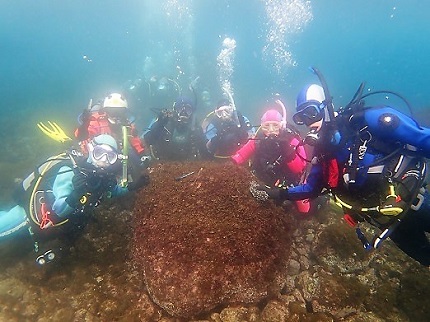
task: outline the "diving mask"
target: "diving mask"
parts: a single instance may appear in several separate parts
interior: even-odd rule
[[[226,120],[231,119],[234,110],[232,106],[230,105],[225,105],[216,109],[214,112],[217,117],[223,120]]]
[[[89,159],[90,158],[91,159],[93,164],[98,167],[107,167],[111,165],[115,164],[118,159],[118,154],[110,145],[104,144],[100,144],[98,145],[94,145],[89,153],[90,153]]]
[[[261,129],[264,135],[267,136],[279,136],[282,126],[281,122],[275,121],[266,121],[261,124]]]
[[[182,119],[186,119],[190,118],[193,113],[193,108],[191,105],[187,104],[176,107],[175,105],[175,109],[178,114],[179,118]]]
[[[311,100],[313,101],[308,101],[304,103],[297,108],[299,110],[293,116],[293,121],[298,125],[303,125],[309,126],[314,123],[322,120],[324,112],[324,104],[317,101]]]
[[[102,145],[97,145],[95,146],[93,151],[92,152],[94,159],[98,161],[102,160],[107,161],[110,165],[114,164],[117,160],[118,158],[118,154],[114,151],[112,147],[106,144],[100,144]]]
[[[178,121],[181,122],[186,123],[190,119],[193,114],[194,110],[192,106],[189,104],[182,104],[184,105],[176,106],[174,108],[178,116]]]

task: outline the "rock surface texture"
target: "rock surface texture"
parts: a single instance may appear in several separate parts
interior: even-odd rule
[[[332,205],[320,210],[316,215],[304,217],[292,212],[293,207],[278,207],[271,201],[261,205],[250,199],[247,184],[250,179],[247,173],[238,173],[226,165],[217,165],[217,180],[235,180],[228,177],[239,176],[238,191],[228,197],[222,193],[229,190],[234,184],[216,185],[217,190],[211,192],[197,174],[201,167],[205,169],[215,165],[196,164],[196,173],[178,182],[174,180],[176,175],[194,171],[188,163],[154,167],[151,174],[152,183],[137,194],[123,198],[107,200],[97,209],[91,221],[76,241],[67,248],[59,260],[43,267],[36,266],[30,238],[0,244],[0,321],[63,321],[86,322],[121,321],[176,322],[222,322],[347,321],[351,322],[416,321],[428,321],[430,314],[430,271],[400,252],[390,240],[386,240],[377,251],[365,252],[354,231],[342,220],[342,213]],[[198,193],[198,185],[207,201],[221,193],[230,205],[218,210],[219,217],[201,219],[214,227],[210,232],[194,213],[184,212],[194,226],[176,246],[172,239],[177,230],[187,227],[172,221],[183,212],[162,217],[170,229],[151,233],[146,226],[156,224],[155,209],[136,207],[167,189],[171,195],[166,200],[167,206],[183,202],[177,195]],[[214,303],[207,294],[202,295],[199,308],[193,303],[180,302],[185,306],[178,313],[186,315],[202,310],[201,314],[190,317],[173,316],[168,305],[164,309],[153,300],[156,293],[174,286],[176,295],[182,287],[185,294],[191,293],[188,285],[175,285],[179,277],[166,275],[166,282],[157,271],[152,284],[145,285],[144,265],[162,268],[167,272],[178,271],[181,277],[194,279],[193,271],[207,275],[207,285],[201,279],[194,283],[196,293],[202,283],[214,299],[214,290],[219,286],[218,300],[223,300],[220,305],[207,311]],[[233,246],[220,239],[220,247],[236,251],[219,255],[208,243],[216,241],[213,236],[221,231],[230,232],[225,234],[226,239],[240,244]],[[162,254],[147,249],[149,264],[143,262],[144,245],[139,243],[147,238]],[[195,270],[183,272],[174,267],[156,266],[158,260],[188,266]],[[199,244],[206,245],[213,261],[203,262],[202,254],[197,252]],[[230,218],[235,214],[252,207],[255,212]],[[370,239],[374,232],[365,224],[362,229]],[[255,278],[255,283],[245,276],[247,266]],[[210,181],[211,176],[202,171],[201,177]],[[226,284],[227,279],[236,284],[236,289]],[[244,228],[243,238],[236,233]],[[225,274],[221,271],[221,267],[229,267]],[[189,203],[196,203],[203,199],[197,198]],[[185,248],[193,251],[185,256]],[[263,241],[272,240],[274,244],[270,245]],[[234,290],[227,294],[227,286]],[[164,208],[164,203],[153,206]],[[247,247],[247,241],[256,243]],[[227,216],[228,221],[224,221],[221,215]],[[237,267],[238,277],[232,270]],[[173,303],[174,297],[165,300]]]
[[[233,303],[257,303],[278,293],[281,289],[290,248],[291,228],[283,210],[271,203],[263,204],[256,202],[248,191],[252,177],[246,170],[224,162],[192,162],[161,164],[157,165],[152,175],[151,187],[145,191],[136,203],[135,210],[136,218],[134,244],[134,258],[140,265],[149,294],[154,301],[172,315],[184,317],[195,316],[218,306]],[[186,173],[195,172],[184,179],[175,179]]]

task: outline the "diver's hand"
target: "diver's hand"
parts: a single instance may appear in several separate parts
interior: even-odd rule
[[[100,176],[99,176],[95,173],[90,173],[86,174],[82,172],[77,172],[72,179],[72,182],[74,190],[75,191],[79,194],[84,194],[88,192],[93,192],[100,188],[101,182],[102,181]]]
[[[141,174],[141,176],[135,181],[129,183],[128,186],[128,190],[130,191],[134,191],[138,190],[143,187],[147,186],[150,182],[150,178],[148,174]]]
[[[281,190],[283,191],[286,189],[273,188],[263,185],[261,185],[256,182],[251,182],[250,189],[249,189],[253,197],[259,201],[266,201],[269,199],[280,200],[281,198]]]
[[[84,173],[80,172],[78,172],[73,176],[72,180],[72,184],[75,191],[80,192],[86,192],[88,184],[87,183],[88,178],[87,177]]]
[[[147,168],[148,168],[151,162],[151,156],[147,155],[142,155],[140,158],[140,165],[141,167],[146,169]]]
[[[264,185],[260,185],[256,187],[257,191],[265,192],[268,196],[268,198],[277,200],[281,199],[281,194],[280,196],[281,189],[276,187],[272,188],[269,187]]]
[[[163,111],[162,109],[158,115],[158,119],[161,121],[167,120],[169,118],[173,117],[173,111],[168,109],[163,109]]]
[[[77,208],[80,204],[80,199],[81,199],[83,195],[78,193],[76,192],[78,191],[72,191],[72,192],[65,200],[66,203],[72,208]]]

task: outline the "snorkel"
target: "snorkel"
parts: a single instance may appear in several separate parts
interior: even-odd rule
[[[330,142],[331,144],[336,145],[340,143],[340,134],[336,124],[334,108],[332,97],[330,93],[325,79],[321,73],[318,69],[314,67],[310,67],[310,70],[318,77],[324,92],[324,96],[325,98],[323,102],[324,108],[324,122],[327,126],[331,135]]]
[[[325,108],[324,111],[324,121],[329,124],[334,122],[335,118],[334,107],[333,103],[332,98],[328,89],[327,83],[326,83],[325,79],[318,69],[314,67],[310,67],[310,70],[315,74],[316,74],[319,79],[320,82],[323,89],[325,98],[323,102]]]
[[[94,105],[92,104],[93,100],[92,97],[89,101],[87,108],[90,112],[92,107]]]
[[[128,131],[127,126],[122,126],[123,146],[123,153],[121,161],[122,163],[122,176],[120,184],[121,187],[126,187],[128,183]]]
[[[233,115],[234,121],[237,127],[239,128],[241,127],[237,112],[236,106],[232,95],[228,88],[225,86],[224,85],[223,90],[227,95],[232,107],[233,107]]]
[[[282,101],[278,99],[278,100],[275,101],[276,104],[281,107],[282,111],[282,125],[281,127],[284,131],[286,128],[287,121],[286,118],[287,118],[286,113],[286,108]]]

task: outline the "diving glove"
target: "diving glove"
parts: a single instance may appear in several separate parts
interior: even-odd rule
[[[81,205],[81,200],[83,196],[83,195],[75,191],[72,191],[69,196],[65,199],[65,202],[72,208],[76,208]]]
[[[250,187],[250,191],[253,197],[259,201],[266,201],[269,199],[280,200],[281,198],[281,191],[285,192],[285,189],[273,188],[269,187],[265,185],[261,185],[254,181],[252,181]]]
[[[147,168],[148,168],[151,162],[151,156],[147,155],[142,155],[140,158],[140,165],[141,167],[146,169]]]
[[[139,190],[141,188],[147,186],[150,182],[150,178],[148,174],[141,174],[139,178],[135,181],[133,181],[128,183],[128,190],[131,191]]]
[[[173,118],[173,111],[172,111],[168,109],[162,109],[158,115],[158,121],[164,125],[165,125],[172,116]]]
[[[76,172],[72,179],[72,184],[75,191],[84,192],[86,192],[87,188],[87,182],[88,178],[85,174],[81,172]]]
[[[76,173],[72,179],[72,182],[74,190],[75,191],[81,194],[84,194],[88,192],[93,192],[97,190],[101,187],[102,181],[102,177],[96,173],[95,172],[85,173],[84,173],[80,171]]]

